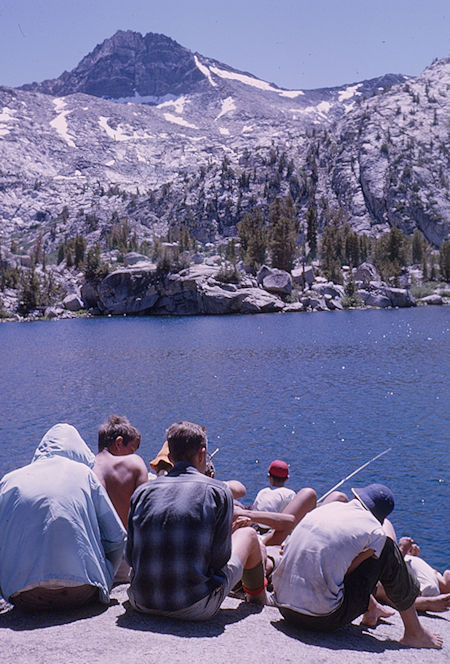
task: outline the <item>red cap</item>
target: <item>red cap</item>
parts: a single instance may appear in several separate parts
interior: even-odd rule
[[[270,465],[268,470],[269,474],[279,478],[287,478],[289,474],[289,468],[287,464],[283,461],[278,459],[273,461]]]

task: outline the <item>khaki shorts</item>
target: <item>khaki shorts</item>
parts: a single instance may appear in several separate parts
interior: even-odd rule
[[[243,565],[237,555],[232,555],[226,566],[220,570],[221,574],[225,576],[225,582],[217,588],[209,595],[190,606],[185,608],[173,611],[162,611],[154,609],[149,609],[141,606],[135,602],[130,592],[128,593],[131,605],[138,611],[145,613],[169,617],[182,620],[199,621],[207,620],[213,617],[218,611],[223,601],[230,591],[242,577],[243,571]]]

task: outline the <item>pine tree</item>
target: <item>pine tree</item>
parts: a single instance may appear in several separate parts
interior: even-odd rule
[[[423,261],[424,246],[422,233],[417,229],[414,232],[412,240],[412,262],[415,264],[419,264]]]
[[[439,256],[439,263],[440,267],[441,279],[446,282],[450,282],[450,242],[448,241],[443,243],[440,249]]]
[[[56,261],[58,265],[63,262],[65,254],[64,248],[64,244],[61,242],[58,247],[58,257],[56,260]]]
[[[370,243],[369,239],[367,235],[364,234],[359,236],[359,241],[360,261],[362,262],[366,261],[369,255],[370,251]]]
[[[225,254],[225,258],[229,261],[233,263],[237,262],[236,261],[236,243],[234,238],[226,245]]]
[[[430,281],[437,281],[437,274],[436,265],[434,260],[434,256],[432,256],[431,259],[430,279]]]
[[[75,236],[74,249],[74,263],[76,268],[78,268],[83,264],[86,247],[86,241],[84,237],[80,235]]]
[[[315,258],[317,254],[317,212],[315,207],[311,203],[308,207],[306,214],[307,230],[307,240],[309,247],[311,258]]]
[[[243,216],[237,225],[238,233],[240,239],[242,256],[244,262],[254,275],[261,265],[265,263],[268,241],[268,235],[265,226],[265,221],[264,214],[261,208],[255,208]]]
[[[343,233],[337,218],[333,218],[332,222],[325,227],[322,235],[321,248],[322,268],[327,278],[334,283],[336,278],[338,283],[342,283],[342,274],[341,269],[343,256],[342,255],[344,244]]]
[[[89,250],[87,254],[85,268],[85,275],[86,281],[91,282],[100,281],[109,272],[106,264],[101,261],[101,252],[99,243],[95,243]]]
[[[403,264],[403,258],[401,252],[402,246],[403,236],[400,230],[396,227],[392,227],[388,235],[388,243],[387,247],[388,251],[388,257],[392,263],[398,262],[399,264]]]
[[[33,264],[33,266],[27,273],[22,276],[22,286],[19,295],[19,303],[18,310],[21,315],[26,315],[32,311],[36,310],[40,304],[41,292],[41,284]]]
[[[345,259],[348,264],[352,267],[360,265],[360,249],[359,242],[357,234],[353,232],[347,226],[348,230],[345,240]]]
[[[298,222],[296,218],[292,198],[288,197],[284,199],[277,198],[271,205],[269,209],[269,216],[272,223],[270,231],[270,250],[272,262],[272,267],[281,269],[290,272],[292,269],[296,251],[298,228]]]

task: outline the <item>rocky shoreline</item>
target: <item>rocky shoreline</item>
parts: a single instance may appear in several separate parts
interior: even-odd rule
[[[351,625],[331,633],[319,633],[297,630],[286,623],[276,608],[270,606],[260,607],[227,597],[217,615],[206,623],[181,622],[155,616],[148,616],[134,612],[127,601],[126,585],[119,585],[113,589],[109,606],[96,605],[75,611],[56,613],[24,614],[6,605],[0,607],[0,630],[2,637],[2,661],[6,664],[29,662],[36,664],[78,664],[86,662],[93,664],[120,664],[132,655],[132,659],[150,664],[161,662],[191,664],[212,659],[216,664],[227,664],[231,661],[244,661],[250,664],[259,664],[264,661],[278,661],[284,664],[303,662],[310,664],[370,664],[386,661],[390,664],[428,664],[448,661],[450,650],[450,612],[423,615],[419,618],[426,628],[444,636],[443,650],[406,649],[397,642],[402,634],[402,624],[398,613],[384,620],[375,628],[363,627],[357,618]]]
[[[315,275],[313,266],[300,266],[290,272],[262,266],[256,276],[231,271],[227,272],[215,265],[195,264],[177,273],[161,273],[157,266],[138,254],[128,254],[125,264],[96,282],[86,282],[77,275],[65,284],[66,294],[61,301],[40,311],[33,311],[24,317],[17,314],[3,316],[5,321],[24,321],[88,316],[161,315],[167,316],[212,315],[333,311],[349,309],[392,308],[449,304],[448,290],[431,294],[416,300],[410,289],[410,274],[405,274],[399,288],[382,281],[371,263],[364,263],[346,274],[346,285],[337,284]]]

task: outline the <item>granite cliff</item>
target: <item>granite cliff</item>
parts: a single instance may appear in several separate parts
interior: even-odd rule
[[[257,204],[267,208],[276,196],[292,195],[299,219],[303,220],[309,204],[317,207],[319,232],[325,223],[328,209],[339,208],[354,229],[376,235],[394,225],[409,233],[419,227],[430,242],[439,246],[449,233],[448,146],[450,59],[435,62],[416,78],[393,74],[336,88],[312,90],[286,90],[184,48],[166,36],[121,31],[95,48],[72,72],[64,72],[58,79],[25,85],[20,89],[0,88],[0,238],[14,238],[28,247],[41,233],[45,249],[51,250],[62,239],[80,232],[91,241],[100,240],[115,218],[128,218],[140,240],[163,234],[172,226],[183,224],[202,242],[233,234],[241,215]]]

